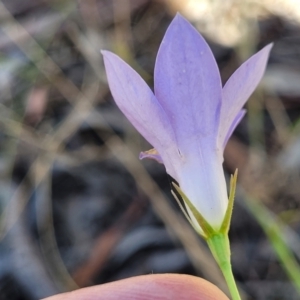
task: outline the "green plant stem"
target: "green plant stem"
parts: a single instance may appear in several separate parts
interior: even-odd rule
[[[229,239],[227,234],[220,233],[216,233],[208,238],[206,240],[211,251],[222,272],[224,276],[233,300],[241,300],[232,271],[230,259],[230,248]]]
[[[285,239],[284,224],[274,215],[261,203],[251,198],[246,197],[246,202],[244,202],[253,215],[261,226],[269,240],[280,261],[287,274],[291,280],[297,291],[300,296],[300,269],[299,264],[296,259],[293,252],[290,248]]]

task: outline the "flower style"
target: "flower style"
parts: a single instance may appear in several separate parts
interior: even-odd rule
[[[107,51],[102,51],[109,84],[115,102],[128,119],[140,133],[155,149],[141,153],[140,158],[153,158],[165,165],[166,170],[178,183],[181,189],[192,204],[212,228],[218,230],[222,224],[228,205],[228,197],[223,168],[223,151],[229,138],[245,113],[243,106],[258,84],[263,75],[272,45],[268,45],[249,59],[239,67],[222,88],[219,70],[213,55],[208,45],[203,38],[190,23],[178,13],[168,28],[159,49],[154,70],[154,93],[137,73],[128,65],[116,55]],[[193,226],[199,228],[196,218],[188,205],[185,206]]]

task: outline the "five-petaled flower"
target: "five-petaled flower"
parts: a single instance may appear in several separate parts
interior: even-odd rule
[[[258,84],[263,75],[272,45],[268,45],[249,59],[238,68],[222,88],[219,70],[211,50],[203,38],[188,21],[178,14],[168,28],[159,49],[154,70],[154,93],[137,73],[127,64],[112,52],[102,51],[110,89],[114,99],[120,109],[139,132],[156,150],[141,153],[141,157],[153,158],[164,164],[167,172],[178,182],[181,189],[209,224],[217,230],[221,226],[228,204],[228,197],[223,168],[223,151],[230,136],[245,113],[243,106]],[[186,207],[195,227],[199,227],[190,209]]]

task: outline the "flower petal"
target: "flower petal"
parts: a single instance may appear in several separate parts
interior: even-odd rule
[[[217,65],[213,55],[209,47],[203,38],[190,23],[181,16],[177,14],[168,29],[160,46],[156,60],[155,71],[155,94],[158,100],[168,115],[174,129],[177,139],[178,144],[185,143],[192,139],[197,139],[198,144],[215,143],[218,127],[220,111],[222,91],[220,77]]]
[[[227,143],[233,132],[242,119],[245,115],[246,114],[246,110],[244,109],[242,109],[237,115],[230,126],[228,131],[227,132],[227,136],[226,134],[225,139],[223,145],[223,149],[225,149]]]
[[[227,209],[228,201],[227,191],[224,173],[222,165],[223,157],[221,153],[217,153],[208,150],[206,153],[202,153],[205,159],[201,159],[201,157],[195,157],[182,166],[181,171],[179,174],[179,181],[180,187],[185,194],[205,219],[208,223],[216,229],[220,227],[223,221],[226,210]],[[192,215],[191,217],[193,221]]]
[[[147,141],[157,149],[161,153],[172,144],[174,144],[175,137],[167,116],[163,109],[150,89],[143,79],[126,63],[116,55],[108,51],[102,51],[109,85],[111,92],[116,103],[120,109],[128,119]]]
[[[233,123],[238,114],[241,110],[245,103],[256,88],[262,77],[264,73],[271,48],[272,48],[273,44],[269,44],[241,65],[234,73],[229,79],[226,83],[223,89],[223,96],[221,112],[221,117],[219,133],[220,139],[220,144],[226,144],[225,140],[229,138],[228,134],[230,127]]]

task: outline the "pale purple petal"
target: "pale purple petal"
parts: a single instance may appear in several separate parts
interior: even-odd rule
[[[174,144],[175,137],[171,126],[167,116],[151,90],[141,77],[127,64],[115,54],[107,51],[102,51],[109,85],[111,92],[116,103],[120,109],[134,126],[143,136],[144,138],[160,152],[164,151],[168,148],[170,144]]]
[[[164,163],[162,158],[160,154],[155,150],[157,149],[149,149],[151,150],[141,152],[139,156],[139,160],[140,158],[141,160],[145,158],[147,158],[155,160],[159,163],[163,164]]]
[[[221,119],[220,124],[219,135],[221,139],[219,142],[223,145],[228,134],[229,129],[237,115],[256,88],[262,77],[264,73],[271,48],[272,48],[273,44],[269,44],[241,65],[234,73],[229,79],[226,83],[223,89],[223,96],[221,112]]]
[[[237,115],[233,121],[227,132],[227,136],[226,134],[225,139],[223,145],[223,149],[225,149],[227,143],[233,132],[242,119],[245,115],[246,114],[246,110],[244,109],[242,109]]]
[[[179,146],[189,147],[189,140],[197,140],[197,148],[201,145],[206,146],[215,142],[217,134],[220,111],[222,91],[220,77],[217,65],[213,55],[209,47],[203,38],[190,23],[181,16],[177,14],[168,29],[161,44],[157,57],[155,68],[155,95],[168,115],[175,132]]]
[[[186,162],[182,167],[179,177],[179,183],[181,188],[189,199],[192,201],[194,205],[210,224],[216,228],[219,228],[223,220],[228,202],[228,198],[225,179],[222,164],[223,159],[222,154],[207,150],[206,152],[202,152],[204,159],[198,156],[196,156]]]

